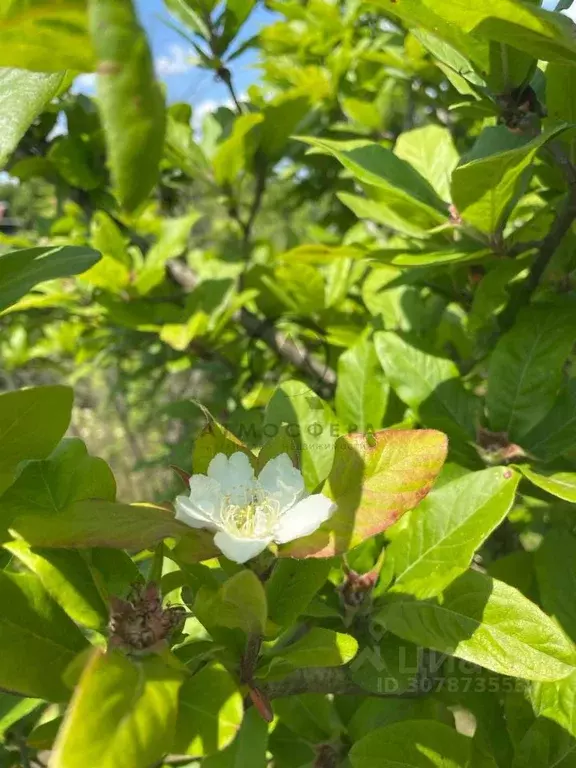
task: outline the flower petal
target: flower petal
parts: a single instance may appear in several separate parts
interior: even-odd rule
[[[193,528],[205,528],[211,530],[218,530],[217,526],[212,518],[197,508],[188,496],[178,495],[175,501],[176,519]]]
[[[271,537],[262,539],[253,539],[237,537],[226,531],[219,531],[214,538],[214,543],[228,559],[241,564],[261,553],[272,541]]]
[[[254,471],[246,454],[240,452],[236,452],[229,457],[222,453],[218,453],[211,461],[207,471],[208,477],[219,482],[223,495],[229,497],[229,503],[243,506],[249,502],[255,483]]]
[[[288,454],[283,453],[268,461],[261,471],[258,477],[258,483],[267,495],[277,500],[280,506],[279,511],[283,512],[296,504],[302,497],[305,491],[304,481],[301,473],[293,464]]]
[[[274,540],[280,544],[311,534],[324,522],[328,519],[336,509],[336,504],[330,499],[322,494],[315,494],[307,497],[285,512],[277,526],[274,535]]]

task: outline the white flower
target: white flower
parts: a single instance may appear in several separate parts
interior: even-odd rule
[[[190,495],[176,497],[176,518],[191,527],[208,529],[215,532],[214,542],[227,558],[238,563],[243,563],[259,554],[273,541],[280,544],[311,534],[337,509],[332,500],[321,494],[307,495],[302,475],[293,465],[288,455],[284,453],[268,461],[256,478],[247,456],[239,451],[228,457],[220,452],[211,461],[205,474],[195,474],[190,477]]]

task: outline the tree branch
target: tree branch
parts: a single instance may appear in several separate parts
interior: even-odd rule
[[[399,699],[418,698],[430,692],[421,686],[413,691],[382,693],[370,691],[357,684],[350,678],[347,667],[317,668],[299,668],[283,679],[271,681],[255,681],[260,691],[269,699],[278,698],[306,693],[315,693],[341,695],[356,695]]]
[[[288,362],[298,370],[315,379],[317,383],[316,389],[325,390],[332,392],[336,383],[336,374],[329,366],[317,358],[303,345],[297,344],[267,321],[263,321],[247,309],[243,308],[234,313],[233,319],[241,325],[252,338],[259,338],[273,351],[281,358]],[[181,286],[186,292],[190,292],[195,288],[197,281],[195,274],[184,262],[177,260],[169,260],[166,265],[171,278]]]

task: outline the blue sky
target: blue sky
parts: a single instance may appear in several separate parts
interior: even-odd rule
[[[162,21],[170,20],[174,23],[167,11],[162,0],[136,0],[140,19],[147,32],[152,48],[158,74],[167,85],[169,102],[185,101],[195,106],[197,121],[203,112],[212,110],[216,104],[226,102],[229,97],[228,91],[222,83],[215,81],[213,74],[197,67],[191,59],[196,55],[185,39]],[[252,83],[258,79],[258,71],[255,67],[256,54],[252,49],[234,62],[233,77],[236,90],[240,95]],[[259,6],[252,14],[243,27],[238,39],[240,41],[247,39],[273,20],[274,14]],[[90,93],[94,91],[94,76],[84,75],[77,80],[78,89]]]

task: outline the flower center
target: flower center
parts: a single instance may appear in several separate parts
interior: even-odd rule
[[[280,518],[280,505],[278,501],[264,493],[261,489],[251,489],[245,492],[245,501],[240,504],[230,503],[230,497],[226,498],[221,515],[223,527],[232,535],[242,538],[263,538],[271,536]]]

